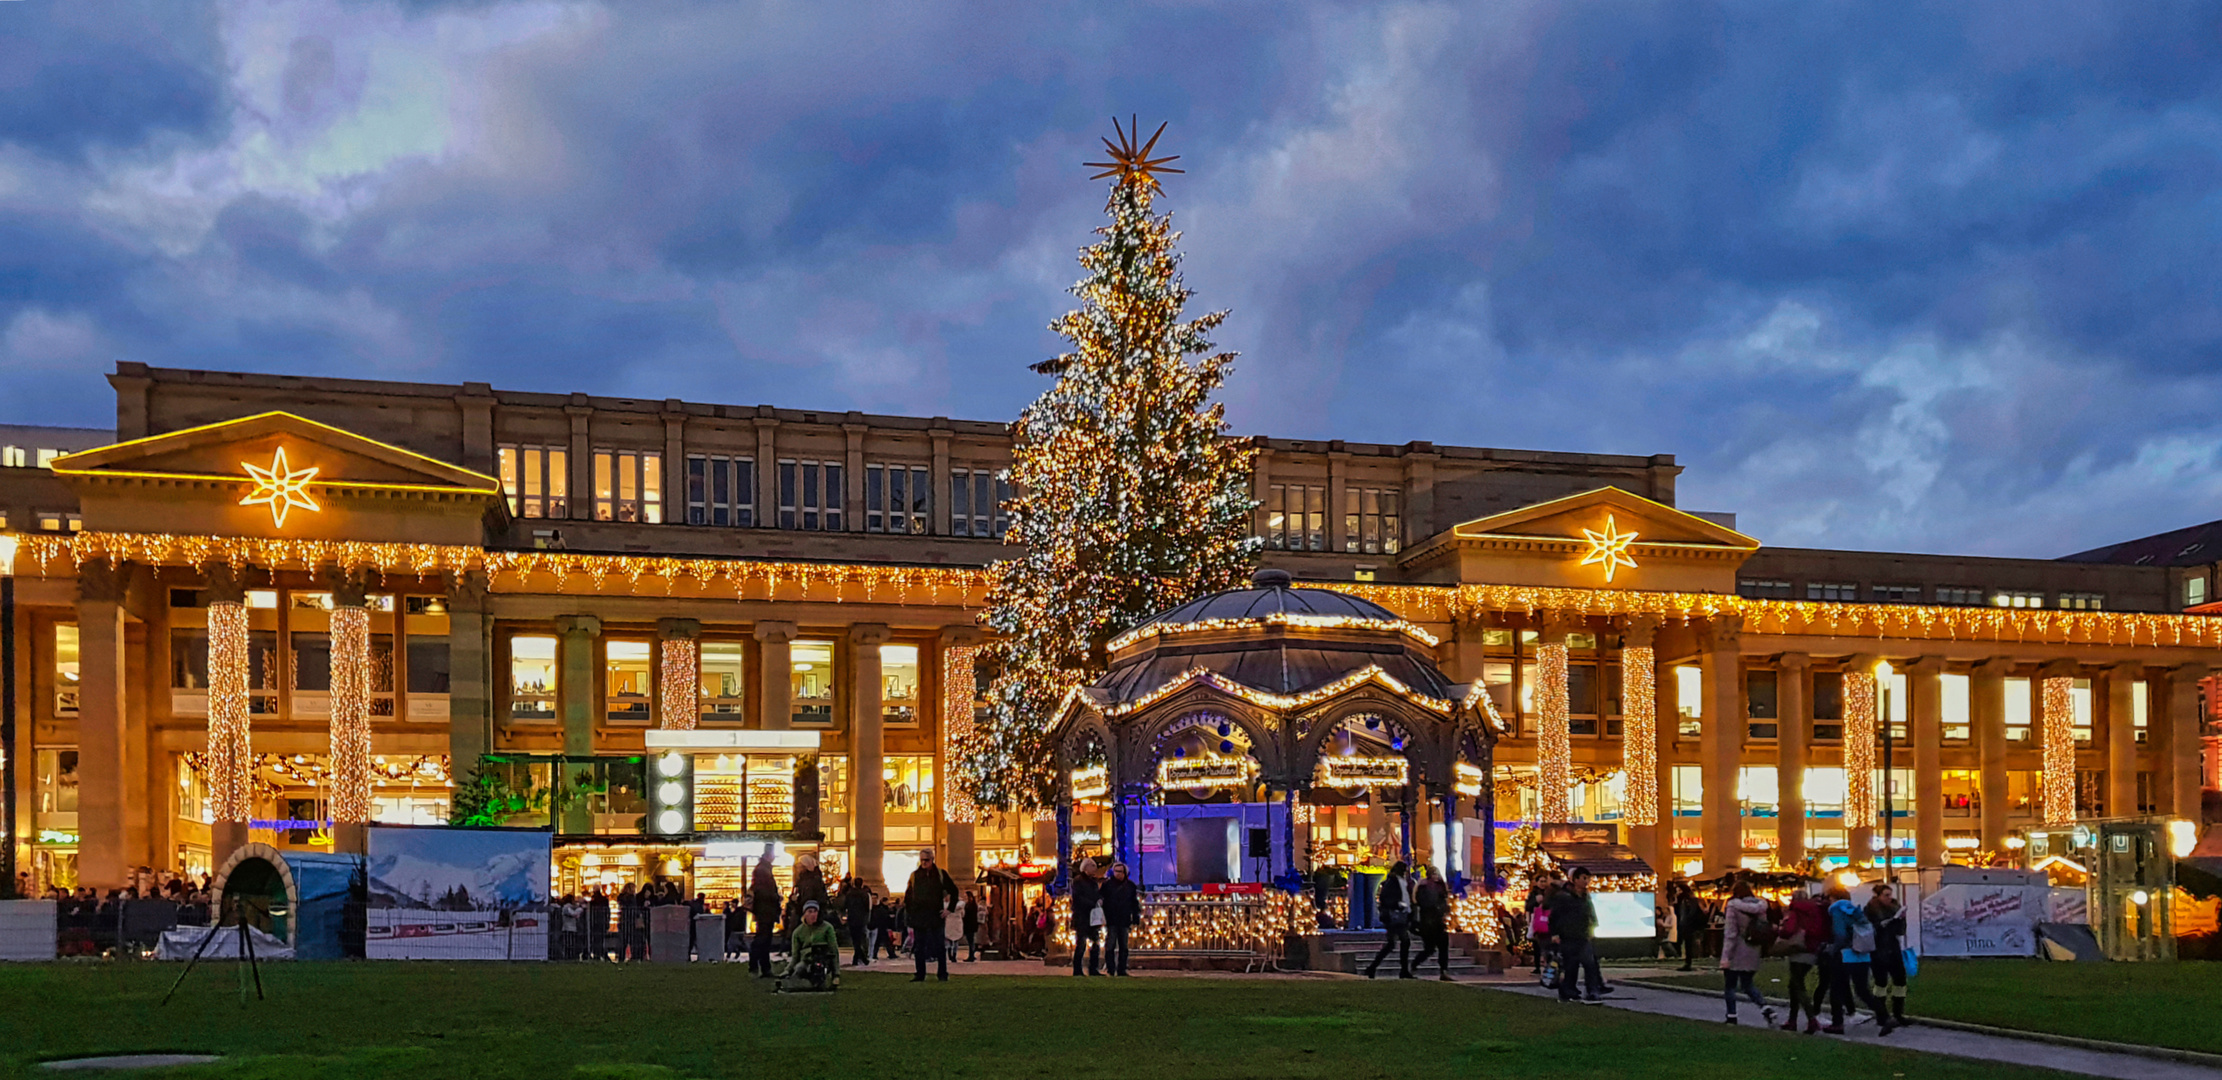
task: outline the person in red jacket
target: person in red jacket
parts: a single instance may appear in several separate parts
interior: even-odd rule
[[[1830,933],[1826,912],[1817,898],[1807,893],[1799,893],[1788,906],[1778,928],[1778,947],[1786,949],[1789,966],[1789,1013],[1782,1030],[1796,1031],[1799,1009],[1806,1011],[1808,1035],[1819,1032],[1819,986],[1809,992],[1805,983],[1818,964],[1818,952],[1828,944]]]

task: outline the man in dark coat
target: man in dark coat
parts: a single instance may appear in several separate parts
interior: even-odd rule
[[[771,962],[771,947],[777,921],[782,911],[781,898],[771,865],[768,848],[765,856],[757,861],[751,880],[749,900],[755,924],[750,953],[750,971],[760,977],[770,977],[774,974]]]
[[[939,981],[948,979],[945,922],[946,914],[955,910],[959,893],[951,876],[937,866],[933,850],[927,849],[919,852],[919,864],[906,885],[904,900],[905,915],[912,931],[915,968],[914,982],[924,982],[929,953],[937,963]]]
[[[610,900],[603,886],[596,886],[592,891],[587,902],[586,923],[587,954],[589,959],[600,960],[607,958],[605,939],[610,922]]]
[[[1094,860],[1085,857],[1078,860],[1071,879],[1070,908],[1070,924],[1074,934],[1073,975],[1080,976],[1083,972],[1083,961],[1085,953],[1086,974],[1090,976],[1100,975],[1102,924],[1097,922],[1101,893],[1100,883],[1096,877]]]
[[[1553,940],[1560,966],[1557,987],[1558,997],[1563,1001],[1583,1000],[1589,1003],[1598,1003],[1607,991],[1602,978],[1592,940],[1593,929],[1597,920],[1589,889],[1591,875],[1587,868],[1577,867],[1569,878],[1566,888],[1552,896],[1550,902],[1548,931]],[[1587,994],[1581,992],[1585,977]]]
[[[876,930],[872,920],[874,904],[872,891],[860,878],[852,877],[844,883],[840,898],[844,911],[844,921],[851,940],[852,966],[860,967],[869,964],[874,957],[873,936]]]
[[[1105,968],[1111,976],[1128,976],[1129,938],[1132,929],[1140,922],[1142,912],[1137,887],[1128,875],[1128,867],[1122,862],[1112,864],[1110,877],[1101,884],[1099,899],[1105,918],[1107,937],[1105,948]]]
[[[1453,981],[1448,971],[1450,942],[1448,927],[1451,897],[1448,886],[1430,863],[1422,866],[1422,880],[1413,887],[1413,897],[1416,932],[1424,947],[1412,965],[1415,971],[1422,969],[1431,955],[1437,959],[1440,981]]]

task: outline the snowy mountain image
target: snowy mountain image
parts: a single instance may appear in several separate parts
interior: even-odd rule
[[[547,833],[443,828],[374,828],[367,862],[371,907],[461,912],[502,910],[539,912],[547,907],[550,863],[550,837]]]

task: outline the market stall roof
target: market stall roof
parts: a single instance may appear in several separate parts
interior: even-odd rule
[[[1631,848],[1623,844],[1585,843],[1546,843],[1539,844],[1539,849],[1561,872],[1570,873],[1579,867],[1598,877],[1622,877],[1652,874],[1652,868]]]

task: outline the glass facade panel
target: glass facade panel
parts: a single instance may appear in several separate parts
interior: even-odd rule
[[[548,721],[556,718],[557,669],[556,664],[557,640],[554,636],[518,635],[509,640],[511,669],[509,715],[512,720]]]
[[[835,643],[824,640],[795,640],[790,645],[792,721],[798,725],[825,726],[832,724],[837,695],[833,661]]]

